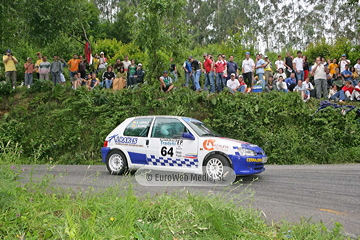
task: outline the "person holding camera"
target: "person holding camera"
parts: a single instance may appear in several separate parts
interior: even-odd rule
[[[19,63],[18,62],[18,61],[12,54],[11,50],[7,48],[6,53],[3,57],[3,61],[5,66],[5,76],[7,81],[10,82],[11,79],[12,83],[13,89],[15,89],[16,83],[16,68],[15,64]]]

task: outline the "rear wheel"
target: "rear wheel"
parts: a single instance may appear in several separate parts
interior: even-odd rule
[[[210,156],[209,156],[206,161],[204,165],[205,165],[205,170],[208,177],[215,180],[220,179],[222,179],[224,174],[226,171],[227,170],[223,167],[231,167],[229,161],[223,156],[219,154],[214,154]]]
[[[119,150],[118,150],[114,149],[116,150],[111,150],[106,159],[106,163],[108,171],[113,175],[120,175],[124,173],[126,171],[127,167],[127,161],[125,155]]]

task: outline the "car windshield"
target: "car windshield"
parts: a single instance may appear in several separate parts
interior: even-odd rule
[[[200,136],[208,136],[219,137],[222,136],[207,126],[203,123],[197,120],[189,118],[183,118],[183,120],[187,122],[194,131]]]

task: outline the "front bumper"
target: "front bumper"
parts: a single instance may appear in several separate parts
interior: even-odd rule
[[[102,162],[106,163],[106,159],[107,155],[110,150],[110,148],[108,147],[102,147],[101,150]]]
[[[264,171],[265,171],[265,169],[264,164],[265,164],[267,160],[267,156],[266,155],[248,156],[232,155],[228,155],[230,158],[233,164],[233,168],[235,172],[236,175],[251,175],[260,173]]]

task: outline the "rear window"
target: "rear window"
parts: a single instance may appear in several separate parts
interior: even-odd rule
[[[123,135],[126,136],[146,137],[148,136],[148,135],[151,123],[153,119],[151,118],[137,118],[139,119],[134,119],[126,128],[124,131]]]

